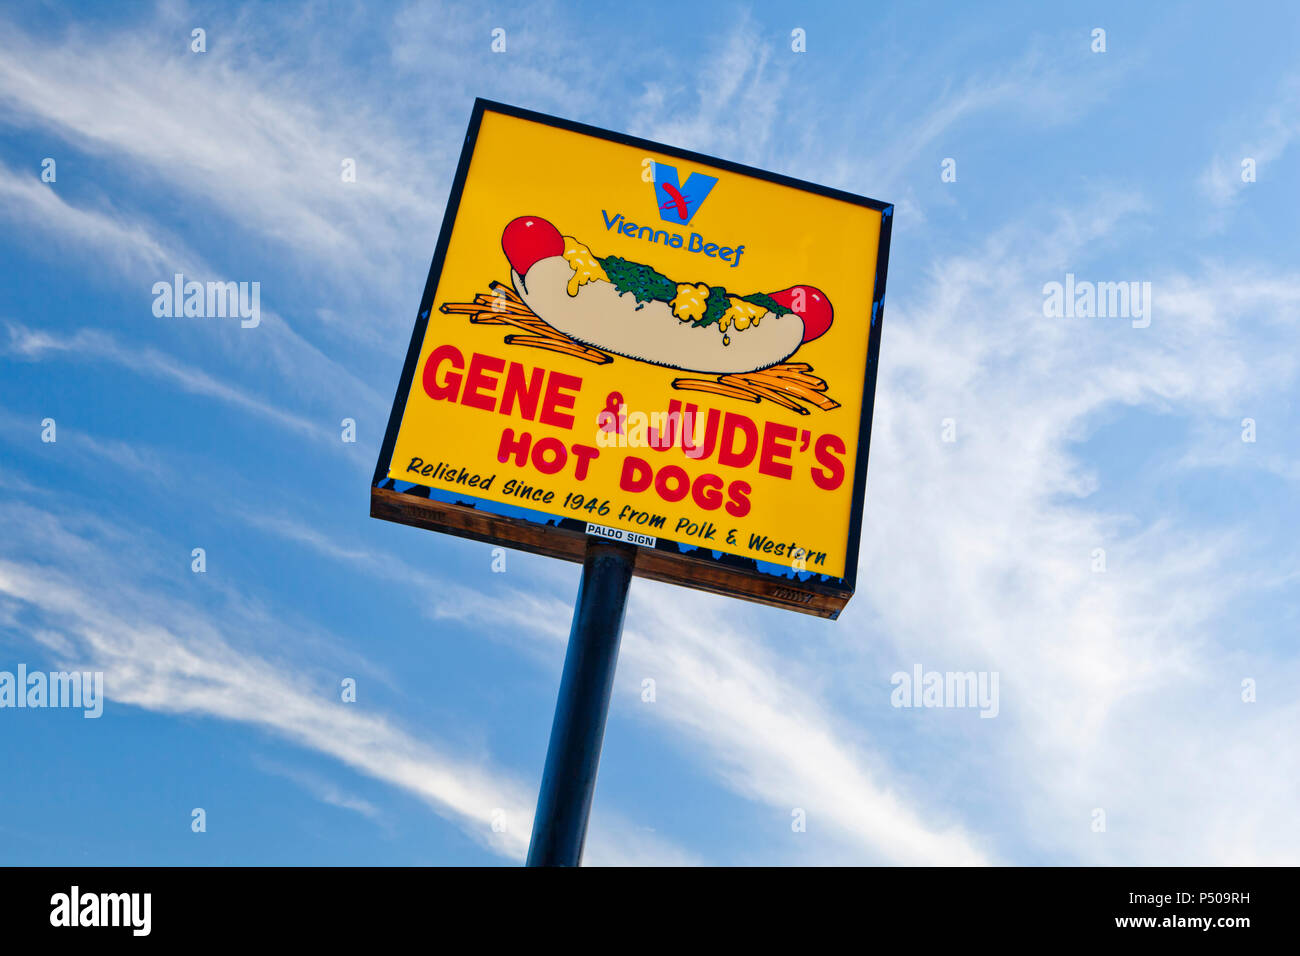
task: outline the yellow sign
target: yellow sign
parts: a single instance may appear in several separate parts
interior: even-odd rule
[[[383,516],[572,558],[574,535],[598,534],[642,544],[648,575],[834,616],[852,594],[892,206],[504,106],[478,101],[374,484],[386,504],[374,510]]]

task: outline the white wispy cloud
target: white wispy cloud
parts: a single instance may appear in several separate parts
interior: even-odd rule
[[[2,518],[13,533],[0,554],[0,593],[25,631],[64,667],[105,671],[109,701],[164,713],[197,715],[238,722],[268,730],[298,745],[332,757],[353,770],[408,791],[491,850],[511,859],[522,859],[527,849],[535,792],[509,773],[493,767],[487,756],[456,756],[405,730],[388,717],[357,704],[340,703],[338,688],[328,685],[318,657],[309,665],[295,664],[291,648],[274,660],[229,640],[232,630],[246,635],[283,627],[260,612],[230,606],[225,620],[179,598],[165,597],[157,586],[142,590],[129,569],[111,560],[99,541],[79,530],[87,516],[60,517],[48,511],[6,505]],[[606,813],[593,830],[588,858],[593,865],[637,863],[678,865],[698,862],[697,858]],[[322,799],[369,814],[365,807],[335,788],[316,788]],[[99,533],[140,546],[140,540],[103,521],[91,519]],[[3,553],[17,550],[40,554],[41,564]],[[509,822],[505,828],[492,826],[500,818]]]
[[[1295,859],[1300,852],[1300,829],[1262,831],[1297,765],[1295,747],[1277,754],[1278,729],[1294,719],[1294,705],[1274,700],[1261,721],[1236,696],[1242,672],[1217,621],[1234,602],[1255,592],[1271,559],[1238,534],[1199,530],[1174,514],[1139,515],[1090,503],[1093,494],[1118,482],[1080,458],[1076,444],[1102,426],[1104,413],[1138,407],[1191,421],[1294,393],[1298,364],[1286,343],[1299,300],[1295,275],[1211,268],[1196,276],[1157,271],[1152,327],[1134,330],[1124,319],[1046,320],[1040,310],[1040,283],[1087,261],[1091,247],[1142,211],[1142,204],[1100,196],[1085,216],[1064,217],[1054,229],[1014,223],[965,256],[942,262],[921,294],[896,298],[886,325],[862,554],[869,606],[851,606],[844,619],[851,629],[870,609],[897,662],[968,670],[973,662],[1002,674],[1002,714],[996,723],[1012,728],[984,744],[967,738],[951,772],[972,778],[993,763],[1017,783],[989,788],[1021,809],[1026,830],[1010,838],[1081,862],[1216,862]],[[1244,784],[1213,769],[1236,758],[1270,766],[1268,785]],[[1093,835],[1088,815],[1097,806],[1125,820],[1122,834]],[[1232,839],[1204,840],[1188,837],[1209,820]],[[1089,557],[1098,546],[1108,552],[1108,573],[1092,574]],[[957,443],[939,440],[944,418],[956,420]],[[1267,667],[1294,674],[1295,660],[1271,659]],[[1137,270],[1155,266],[1133,258]]]
[[[255,756],[253,762],[258,768],[273,775],[282,777],[296,784],[311,794],[315,799],[332,806],[353,811],[369,819],[378,821],[381,817],[381,811],[371,802],[348,792],[334,782],[319,774],[260,757]]]
[[[299,745],[325,753],[358,771],[410,791],[496,852],[518,858],[526,851],[527,835],[513,830],[495,834],[491,826],[493,808],[504,808],[514,819],[530,819],[531,794],[521,785],[476,763],[452,758],[403,731],[382,716],[338,703],[334,691],[308,683],[282,667],[247,653],[236,653],[201,615],[188,634],[153,621],[136,621],[104,606],[105,594],[93,593],[56,573],[4,560],[0,565],[0,592],[39,611],[76,649],[75,663],[106,672],[106,690],[111,701],[166,713],[196,714],[246,723],[272,730]],[[70,663],[60,654],[60,666]]]
[[[205,371],[182,363],[156,349],[124,347],[110,334],[94,329],[82,329],[69,336],[35,330],[11,321],[6,327],[10,337],[3,353],[13,359],[40,360],[53,355],[72,361],[95,359],[111,362],[132,372],[160,379],[186,392],[214,399],[255,414],[276,424],[322,442],[329,441],[336,446],[336,433],[318,423],[282,409],[272,403],[216,379]]]
[[[701,63],[647,81],[627,121],[630,131],[639,135],[898,203],[901,223],[911,228],[925,221],[925,212],[915,196],[913,171],[923,168],[936,179],[947,145],[974,124],[992,117],[1016,116],[1048,129],[1088,112],[1107,100],[1133,66],[1097,57],[1086,71],[1071,68],[1065,52],[1078,45],[1076,37],[1033,38],[1022,55],[994,71],[982,68],[954,75],[952,49],[925,51],[906,73],[884,61],[872,61],[851,86],[828,98],[822,72],[805,70],[803,56],[790,51],[787,29],[741,9],[713,45],[714,51]],[[847,12],[844,30],[871,29],[865,9],[860,22]]]
[[[94,250],[96,265],[121,272],[163,275],[174,269],[201,270],[196,256],[173,236],[160,237],[158,227],[149,229],[119,211],[79,208],[71,204],[50,184],[42,183],[36,170],[22,173],[0,162],[0,198],[7,217],[27,230],[38,234],[57,251],[60,247],[75,246],[79,251]]]
[[[1247,122],[1238,116],[1233,125],[1240,131],[1236,152],[1218,152],[1210,161],[1200,176],[1199,185],[1203,195],[1218,207],[1229,207],[1248,184],[1243,178],[1245,160],[1253,160],[1255,176],[1269,175],[1271,165],[1281,158],[1300,134],[1300,77],[1289,77],[1283,84],[1275,102]]]
[[[277,64],[239,57],[240,45],[251,39],[247,31],[234,28],[224,37],[212,30],[212,51],[196,56],[161,31],[113,31],[100,35],[78,31],[44,41],[9,29],[0,43],[0,99],[11,123],[51,129],[79,148],[129,163],[115,172],[126,179],[148,178],[182,190],[191,202],[212,207],[231,224],[323,258],[365,263],[368,274],[384,274],[384,254],[392,252],[392,214],[402,210],[409,227],[431,229],[435,212],[422,165],[403,173],[375,125],[346,130],[344,122],[325,122],[325,103],[310,105],[295,95],[278,96],[272,91],[284,75]],[[356,183],[343,183],[341,171],[344,158],[358,159],[361,171]],[[338,116],[347,116],[345,91],[334,92]],[[329,95],[325,77],[313,87],[317,96]]]
[[[356,414],[369,413],[376,421],[382,415],[383,399],[344,365],[330,358],[294,330],[275,309],[262,309],[257,331],[239,329],[233,338],[219,326],[224,320],[156,319],[151,310],[153,284],[158,281],[171,282],[178,272],[192,279],[218,275],[211,266],[156,222],[117,210],[101,210],[73,205],[34,175],[21,175],[0,162],[0,193],[7,201],[0,205],[0,213],[41,240],[38,248],[65,261],[84,263],[112,285],[137,287],[138,314],[146,334],[181,322],[198,331],[198,340],[204,347],[213,344],[243,365],[266,364],[276,369],[287,381],[294,393],[319,402],[323,399],[350,403]],[[219,383],[211,373],[205,373],[204,380],[215,388],[233,392],[238,389]],[[258,336],[255,347],[238,339],[238,332]],[[43,321],[57,325],[58,313],[40,317]],[[153,348],[149,350],[164,364],[174,364]]]

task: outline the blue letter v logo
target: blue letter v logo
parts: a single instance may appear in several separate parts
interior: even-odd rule
[[[655,162],[655,195],[660,217],[664,221],[681,225],[687,225],[718,181],[716,177],[692,171],[684,187],[679,182],[677,167]]]

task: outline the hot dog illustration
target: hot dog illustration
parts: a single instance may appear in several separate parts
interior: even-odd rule
[[[769,294],[735,295],[722,288],[700,283],[676,283],[645,265],[614,256],[600,257],[574,238],[563,236],[551,222],[532,215],[511,220],[502,234],[502,248],[512,268],[512,282],[520,298],[546,324],[580,343],[637,360],[686,371],[714,374],[744,373],[770,367],[788,359],[802,344],[822,336],[832,324],[833,308],[816,287],[800,285]]]

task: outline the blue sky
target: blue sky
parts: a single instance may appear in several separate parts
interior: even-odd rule
[[[1296,211],[1300,206],[1300,22],[1286,3],[1235,12],[1218,5],[857,5],[376,4],[369,8],[163,4],[5,5],[0,24],[0,667],[102,669],[109,699],[99,721],[61,710],[0,710],[0,862],[42,864],[516,864],[524,858],[579,567],[511,551],[505,574],[492,573],[490,547],[369,519],[368,485],[474,96],[486,96],[897,203],[857,595],[837,623],[635,580],[586,855],[590,864],[1300,863],[1298,717],[1300,407]],[[261,283],[262,324],[153,316],[151,286],[174,275]],[[925,670],[998,672],[1000,713],[891,707],[892,673]],[[1065,278],[1152,283],[1152,320],[1044,317],[1043,286]],[[490,52],[492,28],[506,29],[507,52]],[[341,442],[341,419],[357,421],[357,443]],[[342,159],[356,159],[357,182],[340,182]],[[206,30],[206,53],[189,52],[193,28]],[[345,677],[357,680],[357,703],[339,700]],[[793,28],[807,31],[807,53],[790,51]],[[190,571],[194,547],[206,549],[207,573]],[[207,832],[191,832],[193,808],[207,811]],[[57,442],[41,442],[43,419],[57,421]]]

